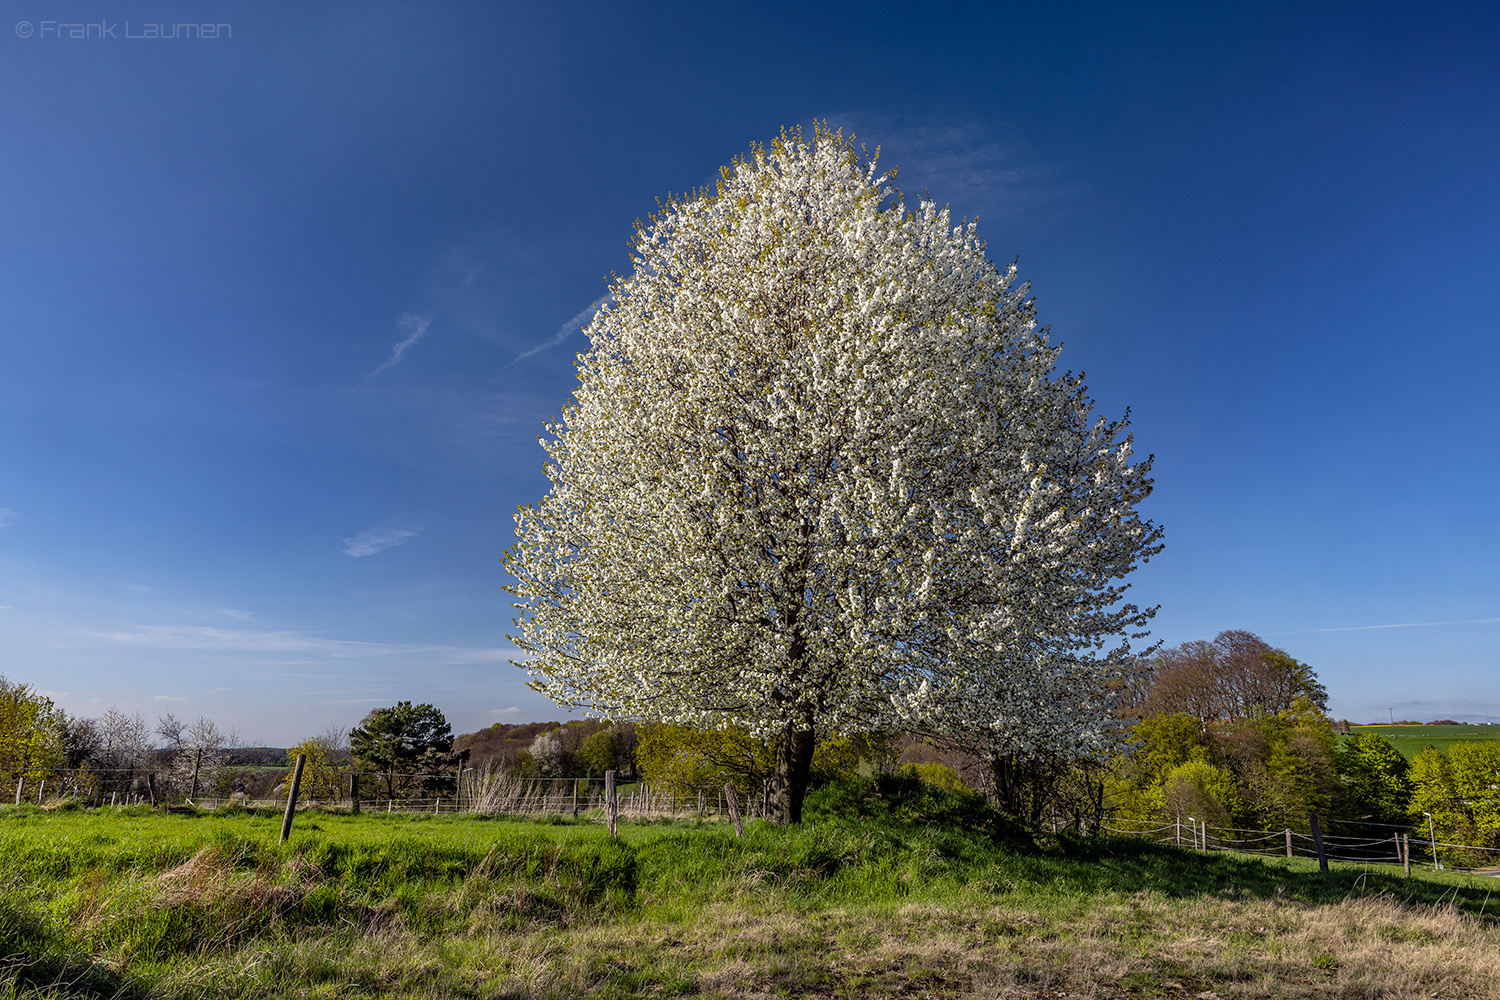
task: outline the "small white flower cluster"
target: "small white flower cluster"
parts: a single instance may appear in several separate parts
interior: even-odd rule
[[[708,728],[738,723],[761,735],[814,727],[820,735],[887,728],[979,733],[1012,755],[1089,747],[1108,727],[1103,681],[1151,613],[1121,604],[1125,574],[1160,549],[1160,531],[1135,510],[1150,491],[1149,462],[1133,462],[1124,422],[1095,419],[1079,378],[1052,376],[1057,352],[1038,329],[1026,287],[989,262],[971,224],[957,227],[930,201],[909,213],[884,174],[842,135],[819,129],[812,142],[792,132],[723,171],[716,192],[670,203],[637,233],[632,274],[612,282],[609,301],[586,328],[593,348],[580,356],[577,396],[546,442],[551,490],[538,506],[521,508],[507,566],[516,579],[519,637],[537,691],[608,718],[651,719]]]

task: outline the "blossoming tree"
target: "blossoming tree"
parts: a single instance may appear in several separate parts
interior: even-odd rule
[[[531,685],[560,703],[610,718],[646,719],[705,728],[740,725],[778,745],[771,812],[780,822],[798,822],[817,736],[896,727],[937,731],[986,726],[1010,739],[1047,741],[1056,718],[1069,718],[1066,685],[1089,658],[1149,615],[1121,604],[1120,578],[1157,549],[1159,531],[1134,510],[1150,490],[1149,461],[1133,463],[1123,421],[1095,420],[1079,379],[1051,375],[1057,353],[1037,327],[1026,287],[988,261],[972,225],[957,227],[930,201],[910,213],[878,165],[839,133],[818,129],[810,141],[792,131],[723,170],[716,191],[670,201],[636,235],[632,274],[617,279],[589,327],[574,400],[546,441],[550,493],[517,513],[517,542],[507,554]]]

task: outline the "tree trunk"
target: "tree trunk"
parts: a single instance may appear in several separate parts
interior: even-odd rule
[[[800,723],[787,723],[778,740],[777,762],[770,783],[770,818],[779,825],[800,824],[802,816],[802,809],[809,782],[809,777],[815,742],[811,719],[805,719]]]
[[[1042,812],[1054,793],[1056,783],[1061,774],[1061,764],[1051,760],[1020,761],[1013,758],[996,754],[990,760],[991,774],[994,784],[998,809],[1011,817],[1034,825],[1040,822]]]

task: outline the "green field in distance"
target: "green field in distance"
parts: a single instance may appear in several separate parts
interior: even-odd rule
[[[1363,732],[1373,732],[1387,739],[1409,760],[1430,745],[1446,753],[1453,743],[1500,739],[1500,725],[1467,724],[1455,725],[1351,725],[1351,735]]]

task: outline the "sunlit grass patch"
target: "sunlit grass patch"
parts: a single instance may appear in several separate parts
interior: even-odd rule
[[[724,824],[690,822],[622,826],[616,841],[599,824],[304,813],[288,843],[277,844],[280,816],[256,813],[163,815],[146,810],[46,813],[0,809],[0,996],[234,997],[295,996],[525,997],[786,996],[1142,996],[1499,996],[1500,936],[1488,880],[1430,872],[1407,880],[1394,868],[1317,871],[1315,863],[1189,852],[1132,841],[1027,837],[966,801],[863,803],[847,788],[800,829],[752,823],[742,841]]]

